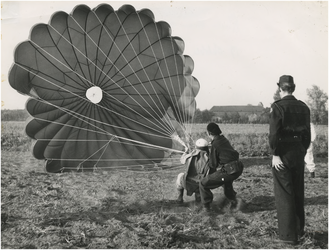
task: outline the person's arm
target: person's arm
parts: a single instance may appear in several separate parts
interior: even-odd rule
[[[316,137],[316,133],[315,128],[313,123],[310,123],[311,135],[311,142],[313,143],[315,141]]]
[[[185,164],[188,158],[191,157],[191,153],[189,153],[185,152],[181,157],[180,160],[181,164]]]
[[[215,169],[217,168],[219,164],[218,153],[215,147],[213,146],[212,146],[210,151],[209,158],[209,168]]]
[[[269,141],[270,148],[272,155],[273,155],[277,156],[278,154],[277,149],[279,141],[279,132],[282,125],[282,115],[280,110],[279,109],[278,105],[277,105],[274,103],[271,108],[270,122]]]
[[[273,167],[278,171],[282,170],[285,168],[280,156],[278,154],[277,150],[279,139],[279,131],[282,125],[282,114],[278,106],[279,105],[273,104],[271,108],[270,125],[269,139],[270,149],[273,156],[272,157],[272,167]]]

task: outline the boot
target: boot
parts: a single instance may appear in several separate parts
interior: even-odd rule
[[[235,198],[234,200],[230,200],[231,204],[231,209],[234,211],[238,211],[242,209],[243,205],[243,200],[240,198]]]
[[[178,198],[175,200],[179,203],[183,203],[183,197],[184,189],[177,189],[178,194]]]

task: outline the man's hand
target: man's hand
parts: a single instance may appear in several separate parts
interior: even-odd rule
[[[272,162],[272,167],[273,167],[278,171],[285,169],[285,167],[280,157],[281,156],[277,156],[273,155]]]

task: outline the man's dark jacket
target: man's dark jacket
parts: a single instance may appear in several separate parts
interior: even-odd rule
[[[228,140],[222,135],[216,135],[211,143],[210,156],[209,163],[209,167],[214,170],[221,166],[231,162],[239,160],[239,153],[233,148]]]
[[[285,145],[287,145],[287,142],[301,142],[304,148],[306,149],[309,147],[311,138],[310,133],[310,111],[306,104],[301,101],[297,100],[293,95],[288,95],[277,101],[272,104],[271,109],[270,129],[269,138],[269,142],[271,151],[273,155],[280,155],[280,152],[285,152]]]

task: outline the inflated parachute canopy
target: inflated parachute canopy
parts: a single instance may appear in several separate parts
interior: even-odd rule
[[[37,24],[32,28],[29,40],[17,45],[14,56],[14,63],[9,74],[9,81],[12,87],[22,94],[30,96],[25,108],[33,118],[26,126],[27,135],[36,140],[33,149],[34,158],[46,160],[46,171],[55,172],[76,170],[80,171],[100,169],[106,170],[125,167],[132,169],[139,167],[154,166],[164,161],[175,153],[180,153],[183,149],[186,132],[186,125],[193,117],[196,107],[195,97],[199,90],[199,83],[192,75],[194,64],[190,57],[183,55],[184,41],[178,37],[171,37],[171,27],[165,22],[155,22],[153,13],[147,9],[136,11],[133,6],[125,5],[116,11],[109,5],[103,4],[92,10],[86,5],[77,5],[70,14],[59,12],[54,13],[49,24]]]

